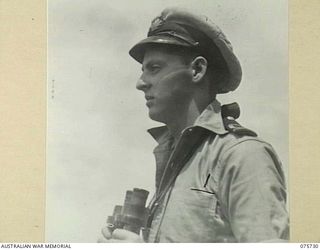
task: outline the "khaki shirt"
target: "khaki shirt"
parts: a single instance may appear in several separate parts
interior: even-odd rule
[[[289,235],[288,222],[288,214],[286,210],[286,185],[283,171],[279,160],[271,145],[255,136],[239,135],[226,130],[221,116],[221,109],[219,101],[213,101],[198,118],[193,126],[184,130],[175,148],[172,144],[173,140],[166,127],[154,128],[149,131],[159,144],[154,150],[156,161],[156,186],[158,190],[165,169],[174,168],[176,164],[182,161],[186,151],[193,145],[188,143],[198,137],[200,130],[205,130],[209,133],[202,142],[193,149],[193,153],[187,160],[175,181],[155,211],[147,241],[152,242],[249,242],[276,241],[288,239]]]

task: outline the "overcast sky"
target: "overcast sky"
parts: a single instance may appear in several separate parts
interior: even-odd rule
[[[217,96],[222,103],[239,102],[241,109],[240,123],[257,132],[259,136],[272,144],[279,155],[287,172],[288,166],[288,101],[287,0],[184,0],[174,1],[126,0],[48,0],[48,129],[46,237],[47,241],[64,242],[95,242],[108,215],[112,214],[114,205],[122,204],[126,190],[138,187],[154,192],[154,178],[155,164],[152,152],[155,143],[146,131],[149,127],[160,125],[148,119],[143,93],[134,89],[142,67],[128,55],[128,50],[136,43],[145,37],[152,20],[167,6],[182,6],[208,16],[223,30],[231,42],[243,68],[243,77],[241,85],[235,92]]]

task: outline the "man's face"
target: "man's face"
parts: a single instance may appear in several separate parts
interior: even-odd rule
[[[163,49],[157,49],[154,48],[146,50],[142,64],[142,70],[143,72],[137,84],[137,88],[145,93],[146,104],[149,109],[149,115],[151,119],[165,123],[173,121],[186,112],[194,90],[192,82],[192,71],[189,64],[182,60],[181,56],[170,54]]]

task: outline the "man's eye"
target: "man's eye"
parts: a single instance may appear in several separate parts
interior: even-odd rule
[[[149,67],[149,71],[152,72],[158,72],[156,71],[160,70],[160,66],[158,65],[153,65]]]

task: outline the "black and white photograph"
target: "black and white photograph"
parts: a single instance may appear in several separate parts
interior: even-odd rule
[[[47,104],[46,199],[45,242],[97,243],[214,243],[289,242],[289,168],[288,41],[288,0],[178,0],[174,1],[164,0],[94,0],[48,0]]]

